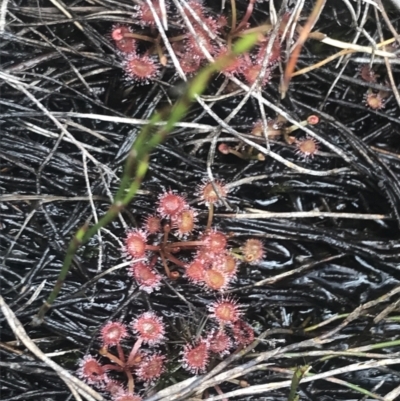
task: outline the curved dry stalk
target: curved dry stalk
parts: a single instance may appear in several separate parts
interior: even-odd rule
[[[68,387],[72,388],[86,399],[90,401],[106,401],[103,397],[89,386],[74,376],[66,370],[46,356],[30,338],[26,332],[23,326],[1,296],[0,297],[0,308],[4,315],[9,325],[17,339],[21,341],[28,350],[40,360],[56,372],[67,385]]]
[[[301,29],[299,37],[291,54],[284,73],[281,85],[281,98],[284,98],[288,89],[291,76],[295,68],[299,56],[302,48],[307,39],[310,32],[317,21],[325,5],[326,0],[317,0],[307,21],[305,25]]]

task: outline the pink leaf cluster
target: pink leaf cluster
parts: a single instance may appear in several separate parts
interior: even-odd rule
[[[117,321],[108,322],[101,329],[100,336],[103,346],[100,352],[104,359],[109,359],[107,364],[89,355],[85,355],[81,361],[77,374],[87,383],[111,394],[114,401],[140,401],[142,398],[133,392],[134,386],[134,373],[136,380],[148,383],[152,382],[159,378],[165,369],[165,356],[158,352],[154,352],[154,346],[161,344],[165,341],[165,326],[161,318],[153,312],[145,312],[139,316],[130,324],[131,332],[129,332],[128,326]],[[109,372],[118,372],[126,374],[128,381],[128,390],[124,387],[123,383],[113,379],[109,376]],[[137,336],[129,355],[125,354],[122,343],[132,336],[132,332]],[[151,350],[142,348],[146,344],[150,346]],[[111,349],[116,349],[116,354],[111,353]]]
[[[164,10],[159,0],[152,0],[153,12],[146,1],[135,6],[132,26],[117,25],[112,28],[110,37],[123,60],[122,64],[128,81],[141,84],[148,83],[159,77],[161,68],[168,66],[168,53],[159,38],[158,26],[156,22],[155,13],[160,23],[166,18],[175,22],[167,27],[166,33],[179,64],[184,74],[193,75],[208,61],[209,57],[217,58],[229,54],[231,42],[250,26],[248,20],[252,13],[252,1],[243,19],[235,29],[228,27],[226,15],[214,16],[200,1],[192,0],[186,1],[183,10],[183,16],[181,16],[173,3],[168,0],[164,1]],[[241,76],[247,84],[251,85],[258,81],[260,86],[264,86],[269,82],[273,70],[277,65],[281,57],[281,40],[280,35],[283,30],[282,26],[278,36],[270,46],[268,37],[260,36],[258,47],[250,54],[236,57],[222,70],[222,74]],[[196,33],[195,35],[185,24],[190,24]],[[267,58],[266,69],[262,65]],[[175,30],[174,26],[186,27]],[[259,77],[262,72],[264,77]]]

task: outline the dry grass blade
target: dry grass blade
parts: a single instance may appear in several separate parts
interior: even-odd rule
[[[302,28],[298,39],[294,48],[291,54],[284,73],[283,78],[281,85],[281,94],[282,98],[284,98],[288,89],[291,77],[297,64],[297,60],[300,54],[302,48],[316,22],[324,7],[326,0],[318,0],[315,5],[306,23]]]
[[[400,22],[396,2],[369,0],[326,1],[318,14],[315,1],[193,0],[104,0],[92,2],[0,1],[0,159],[0,288],[8,318],[0,313],[0,377],[2,401],[96,399],[76,382],[64,382],[65,372],[72,378],[82,376],[82,359],[86,354],[107,363],[97,352],[103,346],[100,334],[106,322],[117,321],[128,325],[140,314],[152,310],[166,322],[166,343],[156,349],[169,360],[165,372],[153,386],[135,379],[135,392],[147,401],[218,399],[315,399],[395,401],[399,396],[400,380],[396,370],[399,353],[400,168],[398,102]],[[136,139],[157,111],[167,110],[187,91],[197,68],[215,60],[248,32],[256,33],[258,44],[222,72],[211,74],[204,94],[195,93],[188,113],[150,154],[141,190],[108,227],[94,230],[92,238],[77,250],[58,296],[40,327],[29,324],[57,282],[70,239],[85,223],[91,227],[104,218],[121,185],[121,172]],[[223,291],[207,292],[186,277],[188,263],[195,258],[198,244],[163,258],[174,278],[168,280],[160,257],[154,262],[161,237],[154,233],[144,257],[130,259],[124,254],[127,232],[146,227],[149,216],[158,214],[160,193],[170,190],[183,195],[196,217],[194,231],[181,239],[173,227],[166,242],[202,241],[202,234],[211,227],[226,234],[228,254],[234,258],[236,279]],[[210,310],[218,299],[232,296],[256,336],[247,347],[232,346],[230,355],[212,355],[204,374],[194,375],[183,368],[185,348],[217,328]],[[117,36],[121,28],[138,57],[152,60],[158,72],[155,78],[140,82],[127,71],[127,55]],[[159,291],[143,292],[133,276],[133,262],[154,264],[154,273],[160,276]],[[36,356],[17,338],[6,318],[21,323],[27,336],[41,352]],[[220,201],[210,207],[201,196],[207,180]],[[256,263],[243,252],[253,244],[263,255]],[[156,121],[148,138],[169,128],[166,121]],[[292,68],[284,100],[279,87],[285,78],[285,67]],[[91,388],[110,401],[117,398],[95,385]],[[124,373],[107,372],[127,388]],[[126,337],[121,347],[127,351],[137,339]],[[59,375],[47,362],[54,362],[65,371]],[[297,366],[310,366],[303,378]],[[226,334],[233,341],[235,332],[227,328]]]
[[[31,339],[28,335],[20,322],[1,296],[0,297],[0,308],[3,314],[17,339],[21,341],[30,352],[52,369],[63,379],[70,388],[72,388],[86,399],[90,401],[96,400],[97,401],[104,401],[105,399],[98,393],[89,386],[61,367],[45,355]]]

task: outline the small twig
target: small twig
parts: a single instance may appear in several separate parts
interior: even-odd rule
[[[260,211],[256,213],[217,214],[214,216],[218,217],[222,217],[238,219],[265,219],[288,218],[333,218],[355,219],[368,220],[375,220],[390,219],[391,217],[386,215],[378,214],[349,213],[323,212],[318,211],[304,212],[272,212]]]
[[[132,264],[134,262],[138,262],[146,259],[138,259],[134,261],[132,261],[124,262],[117,265],[113,266],[110,268],[97,275],[82,285],[80,286],[79,290],[78,290],[70,295],[68,297],[72,297],[79,293],[80,293],[91,285],[95,283],[101,278],[107,275],[112,272],[128,266]]]
[[[152,13],[155,23],[163,41],[168,53],[170,56],[173,64],[180,77],[185,81],[187,81],[186,76],[181,67],[178,59],[169,41],[166,33],[158,15],[155,9],[153,3],[149,0],[145,0],[150,9]]]
[[[31,297],[18,309],[17,309],[16,313],[18,313],[25,309],[28,306],[34,302],[37,298],[43,289],[47,282],[47,279],[44,279],[37,287],[34,291]],[[32,289],[35,287],[31,287],[27,293]]]
[[[85,196],[77,196],[71,197],[63,196],[45,195],[47,194],[41,195],[39,194],[35,195],[13,194],[5,194],[0,196],[0,202],[15,202],[19,201],[23,202],[34,201],[40,201],[41,203],[62,202],[66,201],[71,202],[89,201],[89,197]],[[107,201],[107,198],[102,196],[94,195],[92,200]],[[144,193],[142,190],[140,193]]]
[[[299,56],[302,48],[307,39],[309,33],[317,21],[325,5],[326,0],[317,0],[308,19],[306,23],[302,28],[299,37],[291,54],[284,73],[281,85],[281,97],[284,98],[288,89],[292,74],[295,68]]]
[[[50,0],[53,5],[58,9],[66,16],[70,19],[74,18],[73,17],[69,11],[65,9],[65,7],[56,0]],[[79,22],[75,21],[74,20],[74,25],[83,32],[84,32],[84,28],[83,27]]]
[[[343,252],[342,254],[331,256],[327,258],[309,263],[303,265],[297,268],[262,280],[250,285],[246,286],[242,286],[238,288],[230,290],[224,291],[224,294],[242,291],[248,289],[255,287],[260,287],[266,285],[273,284],[285,278],[289,277],[293,275],[298,274],[310,269],[323,263],[330,262],[334,260],[338,259],[346,255]]]
[[[392,90],[398,105],[398,106],[400,110],[400,96],[396,83],[394,79],[392,68],[388,60],[388,57],[385,56],[384,59],[387,72],[390,84]],[[375,17],[379,35],[381,42],[383,41],[383,37],[382,26],[381,26],[379,17],[378,12],[376,9],[374,9],[375,13]],[[387,20],[388,18],[382,6],[382,14],[386,16]],[[399,42],[400,43],[399,35],[395,35]],[[383,46],[383,50],[385,50],[385,46]],[[390,27],[393,28],[391,24],[390,23]]]
[[[38,204],[38,206],[33,208],[31,212],[27,215],[20,229],[11,242],[11,243],[4,255],[1,257],[2,263],[6,263],[6,261],[8,257],[11,253],[20,236],[27,226],[29,222],[36,213],[39,206]]]
[[[1,1],[0,14],[0,34],[4,32],[5,31],[6,21],[6,17],[8,2],[8,0],[3,0]]]
[[[374,48],[370,46],[361,46],[356,44],[352,44],[347,42],[343,42],[329,37],[324,37],[321,42],[337,48],[348,49],[354,50],[356,52],[361,52],[365,53],[372,54],[383,57],[393,58],[397,57],[395,53],[385,51]]]
[[[143,126],[149,124],[151,120],[147,119],[142,119],[128,118],[116,116],[112,116],[100,114],[83,113],[73,112],[52,112],[51,114],[56,117],[63,117],[67,116],[73,118],[81,118],[95,120],[118,123],[125,124],[135,125],[139,125]],[[186,122],[178,122],[175,127],[189,128],[198,130],[201,132],[209,132],[215,130],[215,126],[205,124]],[[164,121],[159,121],[154,123],[155,127],[160,127],[164,126],[168,123]]]

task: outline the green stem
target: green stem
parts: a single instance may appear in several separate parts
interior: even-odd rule
[[[297,367],[293,375],[289,394],[288,401],[294,401],[298,400],[297,391],[301,380],[306,373],[309,369],[309,366],[305,366]]]
[[[127,158],[119,189],[115,195],[114,202],[106,213],[96,224],[89,228],[85,225],[79,229],[70,242],[64,262],[55,286],[47,299],[33,319],[32,324],[36,325],[41,324],[47,311],[51,308],[58,295],[67,276],[75,254],[79,247],[89,241],[98,231],[116,218],[119,214],[131,201],[135,196],[147,172],[150,153],[158,146],[173,129],[176,124],[184,118],[194,100],[203,93],[214,73],[221,70],[234,61],[237,55],[247,51],[255,44],[257,38],[255,34],[250,34],[236,42],[230,54],[220,57],[206,67],[188,84],[185,92],[172,108],[168,107],[154,114],[148,125],[144,126],[134,142]],[[157,127],[160,122],[165,122],[165,126]]]

